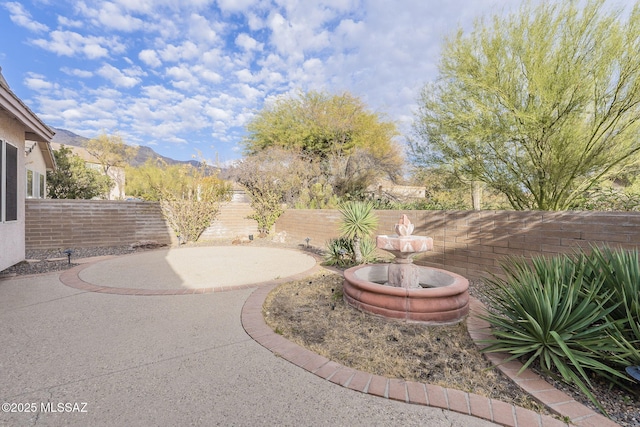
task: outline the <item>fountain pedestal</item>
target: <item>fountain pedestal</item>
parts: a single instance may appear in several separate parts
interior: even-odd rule
[[[377,236],[376,243],[377,248],[384,250],[394,255],[395,258],[393,263],[389,265],[388,272],[388,285],[396,287],[400,287],[408,289],[414,288],[420,288],[419,277],[419,268],[413,264],[413,256],[433,249],[433,239],[425,236],[411,236],[414,228],[406,215],[403,215],[395,226],[396,235],[381,235]]]

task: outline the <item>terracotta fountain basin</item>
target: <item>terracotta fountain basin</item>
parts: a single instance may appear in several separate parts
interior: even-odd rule
[[[452,324],[460,322],[468,314],[469,308],[468,280],[462,276],[448,271],[429,267],[418,266],[420,288],[407,288],[385,285],[388,279],[389,264],[374,264],[350,268],[344,272],[345,281],[343,286],[344,298],[347,303],[358,309],[372,314],[409,322],[416,322],[428,324]]]

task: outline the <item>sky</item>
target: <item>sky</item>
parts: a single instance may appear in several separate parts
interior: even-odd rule
[[[361,99],[369,109],[398,124],[401,144],[409,134],[421,87],[436,79],[442,41],[460,28],[470,30],[476,19],[517,9],[521,0],[64,0],[0,1],[0,67],[12,91],[48,125],[91,138],[103,133],[120,135],[128,144],[149,146],[161,154],[178,160],[203,159],[212,163],[232,161],[241,157],[245,125],[268,103],[279,97],[314,90],[338,94],[347,91]]]

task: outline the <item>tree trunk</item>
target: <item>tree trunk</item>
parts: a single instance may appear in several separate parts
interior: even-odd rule
[[[360,237],[356,235],[353,239],[353,248],[355,261],[357,265],[363,264],[362,263],[362,255],[360,247]]]
[[[472,184],[472,204],[473,210],[481,210],[482,196],[482,183],[478,181],[472,181],[471,186]]]

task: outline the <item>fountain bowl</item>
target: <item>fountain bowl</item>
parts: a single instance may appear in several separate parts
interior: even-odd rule
[[[468,280],[462,276],[445,270],[430,267],[418,266],[420,287],[410,289],[387,285],[389,264],[373,264],[349,268],[344,273],[343,293],[345,302],[357,309],[376,315],[408,322],[441,325],[458,323],[464,319],[469,310]]]

